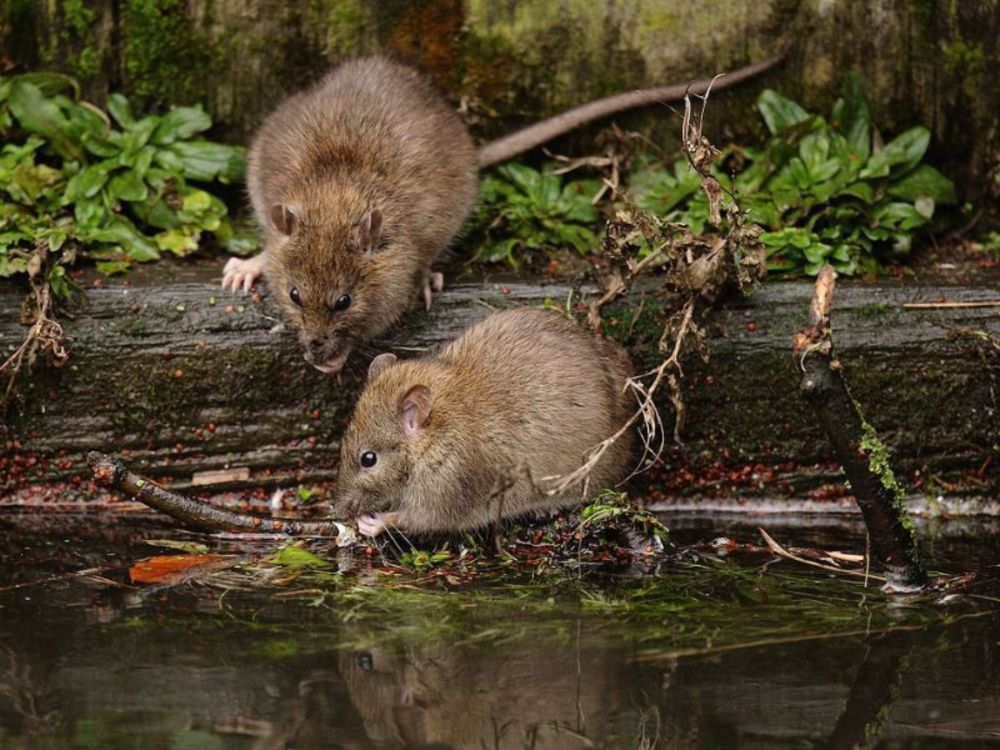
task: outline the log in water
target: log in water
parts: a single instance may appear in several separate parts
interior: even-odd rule
[[[72,318],[63,317],[72,357],[61,370],[43,371],[23,383],[26,400],[12,417],[1,495],[8,501],[27,500],[41,490],[30,485],[68,482],[89,477],[84,456],[89,451],[126,453],[135,471],[184,486],[203,472],[245,467],[251,471],[216,477],[222,487],[321,482],[335,477],[338,442],[367,366],[367,356],[355,355],[343,376],[330,378],[306,365],[293,334],[283,329],[268,298],[224,295],[215,285],[217,267],[160,265],[147,280],[125,286],[119,281],[88,289]],[[1000,339],[1000,315],[991,307],[910,309],[908,303],[996,299],[994,287],[867,285],[845,282],[839,291],[835,332],[839,353],[856,397],[893,452],[904,481],[912,482],[916,470],[946,478],[983,467],[988,482],[999,438],[1000,362],[976,330]],[[711,361],[705,366],[693,360],[686,368],[688,418],[683,449],[671,457],[671,469],[683,464],[695,478],[673,481],[679,493],[779,495],[839,479],[828,443],[796,395],[799,376],[789,358],[791,336],[808,308],[811,283],[768,283],[749,300],[731,300],[706,323]],[[390,340],[375,343],[371,349],[412,356],[452,337],[496,308],[518,305],[565,304],[570,286],[541,282],[457,283],[441,294],[431,312],[411,314]],[[631,341],[637,363],[653,364],[664,300],[647,286],[640,320],[634,321],[634,307],[610,310],[609,330]],[[18,315],[22,292],[9,285],[0,287],[0,342],[6,348],[25,334]],[[729,487],[713,478],[716,472],[729,473]]]

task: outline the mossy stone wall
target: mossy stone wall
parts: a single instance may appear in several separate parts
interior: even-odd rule
[[[888,134],[919,122],[931,126],[936,137],[932,155],[960,181],[968,197],[981,197],[997,162],[1000,55],[1000,0],[710,0],[698,3],[660,0],[185,0],[7,0],[0,8],[0,66],[8,70],[54,67],[79,75],[90,98],[101,101],[110,89],[124,91],[152,109],[175,103],[204,102],[218,123],[218,136],[245,141],[264,114],[289,92],[308,83],[346,54],[389,51],[425,68],[463,109],[479,137],[488,139],[572,105],[622,89],[696,78],[755,61],[795,45],[783,67],[741,91],[718,95],[709,124],[716,141],[753,136],[762,127],[749,107],[761,84],[773,86],[817,109],[828,109],[847,70],[860,72],[873,101],[876,121]],[[620,117],[620,123],[668,139],[677,132],[677,117],[668,109]],[[592,131],[559,146],[585,146]]]

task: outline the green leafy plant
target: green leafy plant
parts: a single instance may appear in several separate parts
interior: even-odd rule
[[[757,106],[772,136],[762,148],[732,146],[724,150],[713,173],[721,184],[729,188],[752,219],[766,230],[759,236],[767,250],[770,271],[815,274],[828,262],[844,275],[877,268],[880,261],[903,258],[911,248],[914,232],[930,222],[938,205],[956,202],[955,187],[947,177],[923,162],[931,135],[925,127],[912,127],[883,146],[873,128],[869,107],[857,77],[850,76],[829,120],[808,112],[795,102],[767,89],[758,98]],[[630,175],[628,192],[639,207],[690,227],[696,235],[705,232],[708,222],[708,200],[700,189],[697,176],[682,159],[669,170],[650,166]]]
[[[481,186],[477,223],[484,228],[477,255],[478,259],[490,262],[506,262],[516,267],[518,253],[569,246],[581,254],[594,252],[598,245],[595,227],[600,215],[592,200],[600,188],[598,180],[563,181],[559,175],[545,173],[519,163],[510,163],[499,168],[496,173],[485,178]]]
[[[447,550],[442,550],[431,552],[414,549],[404,553],[400,557],[400,564],[407,567],[420,571],[429,569],[435,567],[451,560],[453,554]]]
[[[47,279],[54,293],[63,297],[69,292],[65,268],[81,256],[95,259],[103,272],[123,270],[130,262],[155,260],[165,253],[184,255],[196,249],[207,232],[231,252],[244,254],[254,249],[253,235],[233,229],[223,200],[196,184],[229,183],[241,180],[246,165],[243,149],[213,142],[198,136],[211,126],[211,118],[200,108],[177,107],[162,115],[135,116],[124,96],[114,93],[108,99],[106,112],[79,98],[79,87],[73,79],[56,73],[34,73],[0,79],[0,130],[4,143],[0,156],[0,277],[26,272],[40,242],[46,244]]]
[[[578,534],[586,527],[599,525],[618,520],[626,522],[643,533],[646,537],[654,537],[665,543],[669,536],[669,530],[655,515],[642,506],[632,502],[627,493],[607,489],[584,506],[581,512],[581,522],[578,528]]]

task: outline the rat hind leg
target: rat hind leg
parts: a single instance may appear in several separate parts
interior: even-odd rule
[[[425,309],[429,311],[432,306],[432,291],[439,293],[444,290],[444,277],[442,273],[438,272],[428,272],[424,282],[422,291]]]
[[[222,284],[223,289],[231,289],[235,292],[241,289],[247,293],[259,277],[263,274],[264,266],[264,255],[261,253],[248,259],[233,257],[228,260],[224,268]]]

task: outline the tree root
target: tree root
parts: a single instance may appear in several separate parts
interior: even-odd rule
[[[62,327],[54,318],[54,292],[48,280],[51,260],[47,242],[43,240],[38,242],[34,253],[28,263],[28,270],[31,292],[24,305],[23,316],[32,323],[23,341],[0,366],[0,372],[8,379],[0,398],[0,433],[5,429],[5,416],[13,398],[18,375],[24,367],[31,369],[40,355],[47,356],[52,365],[58,367],[65,363],[69,356],[66,350]]]
[[[888,451],[870,424],[866,422],[858,405],[850,395],[838,361],[833,356],[830,317],[836,274],[832,267],[826,265],[818,276],[810,311],[811,324],[794,335],[793,351],[803,374],[800,388],[803,396],[814,408],[847,477],[869,534],[872,559],[884,569],[886,577],[885,591],[914,591],[926,585],[927,576],[917,551],[911,523],[906,513],[901,490],[889,465]]]
[[[120,490],[148,506],[169,515],[192,529],[211,532],[245,532],[282,534],[290,536],[341,537],[350,531],[344,524],[334,521],[300,521],[276,519],[224,510],[205,502],[189,498],[166,489],[131,472],[120,458],[92,452],[86,456],[95,480],[101,485]]]

